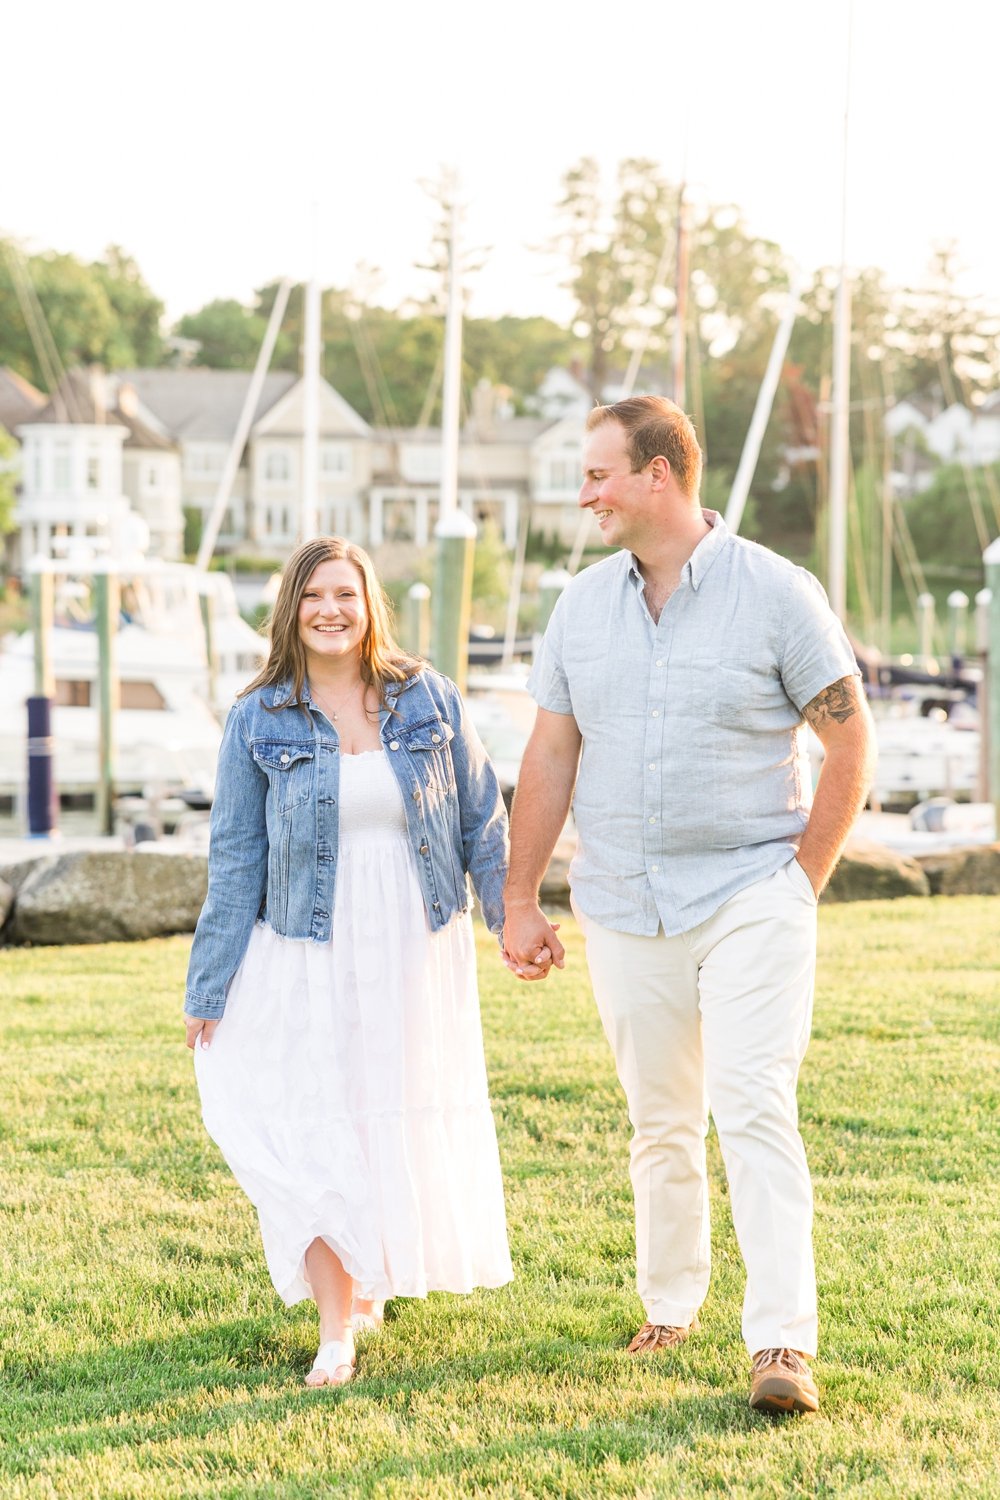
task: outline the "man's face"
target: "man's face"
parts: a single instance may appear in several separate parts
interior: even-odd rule
[[[649,469],[633,474],[627,450],[627,440],[624,428],[616,421],[608,420],[587,435],[583,452],[584,479],[578,497],[578,504],[594,515],[606,545],[638,551],[644,539],[657,529],[657,522],[663,501],[654,493]]]

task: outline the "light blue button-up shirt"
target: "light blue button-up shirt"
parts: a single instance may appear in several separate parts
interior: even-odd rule
[[[716,512],[703,512],[713,530],[697,546],[655,625],[647,609],[636,558],[623,550],[574,577],[556,605],[528,682],[539,707],[576,718],[584,742],[572,809],[580,842],[569,873],[574,898],[585,915],[609,928],[639,935],[676,935],[705,921],[736,892],[774,873],[794,856],[812,801],[802,710],[823,688],[858,671],[853,652],[815,577],[757,544],[732,535]]]

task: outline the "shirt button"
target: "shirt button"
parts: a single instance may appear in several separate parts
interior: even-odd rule
[[[399,750],[399,742],[395,740],[390,742],[389,748],[394,751]]]
[[[440,743],[441,737],[438,733],[434,733],[431,737],[433,743]]]
[[[663,666],[664,662],[662,658],[656,660],[655,664],[658,668]]]
[[[656,709],[654,709],[651,716],[655,718],[659,717],[660,711]]]
[[[650,867],[651,873],[655,874],[659,872],[659,866],[655,864]]]
[[[657,820],[655,815],[649,817],[648,822],[651,824],[655,824]]]
[[[650,763],[648,768],[652,771],[656,771],[656,763]]]

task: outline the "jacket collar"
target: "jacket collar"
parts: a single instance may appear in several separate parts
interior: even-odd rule
[[[297,698],[288,699],[292,689],[291,679],[285,679],[263,689],[261,695],[266,707],[273,708],[278,704],[287,702],[287,707],[311,707],[312,701],[308,678],[304,678],[301,695]],[[420,672],[412,674],[399,682],[390,682],[386,688],[386,698],[391,707],[400,695],[420,681]]]

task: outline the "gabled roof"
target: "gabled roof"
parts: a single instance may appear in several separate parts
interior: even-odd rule
[[[155,368],[120,371],[119,377],[134,388],[142,404],[175,436],[184,440],[229,442],[233,437],[251,378],[249,372],[191,368],[182,369]],[[253,419],[255,423],[296,384],[300,377],[292,372],[272,372],[265,377]]]
[[[45,405],[22,420],[22,425],[56,424],[122,426],[127,425],[114,410],[109,410],[101,394],[101,375],[93,377],[87,370],[78,368],[67,372]]]
[[[34,415],[46,405],[47,397],[29,382],[8,367],[0,367],[0,425],[12,433],[21,423],[31,420]]]

